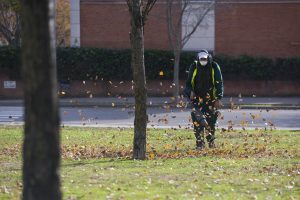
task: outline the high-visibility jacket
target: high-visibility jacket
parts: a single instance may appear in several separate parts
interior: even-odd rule
[[[211,64],[212,64],[212,68],[211,66],[212,72],[211,71],[212,77],[211,76],[212,83],[212,96],[209,98],[212,100],[221,99],[223,96],[224,91],[222,75],[221,70],[219,66],[216,62],[213,61]],[[191,91],[194,91],[195,93],[195,85],[196,77],[198,73],[201,73],[200,65],[196,60],[190,67],[187,80],[186,81],[184,92],[184,94],[186,97],[190,97]]]

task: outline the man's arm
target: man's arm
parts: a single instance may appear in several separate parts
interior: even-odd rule
[[[220,100],[221,99],[222,99],[224,92],[223,80],[221,70],[219,66],[215,61],[214,63],[214,68],[215,72],[214,74],[216,93],[216,99]]]
[[[191,93],[192,91],[192,87],[191,82],[193,74],[195,67],[195,63],[191,64],[191,65],[189,69],[188,76],[188,77],[185,84],[185,88],[183,92],[183,95],[188,98],[190,98]]]

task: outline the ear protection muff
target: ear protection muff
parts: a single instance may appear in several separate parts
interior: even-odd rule
[[[211,63],[212,61],[212,56],[209,52],[208,54],[208,58]]]
[[[208,57],[208,62],[211,63],[212,61],[212,55],[205,49],[200,50],[197,54],[197,59],[196,59],[198,62],[198,54],[202,52],[206,53],[208,55],[207,59]]]
[[[212,55],[205,49],[203,49],[199,51],[199,53],[202,52],[204,52],[208,54],[208,59],[211,63],[212,61]]]

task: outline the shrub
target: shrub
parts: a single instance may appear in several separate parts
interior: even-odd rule
[[[284,80],[299,80],[300,74],[300,57],[291,57],[293,58],[281,59],[277,59],[275,63],[274,70],[274,77],[275,79]]]
[[[21,77],[21,71],[20,66],[21,68],[20,59],[20,49],[18,48],[7,46],[3,47],[0,47],[0,73],[3,73],[9,75],[10,78],[13,79],[20,79]]]
[[[114,80],[132,80],[132,72],[130,64],[131,58],[131,50],[116,50],[93,48],[57,48],[57,58],[58,76],[59,80],[85,80],[89,79],[93,80],[97,79]],[[222,55],[218,55],[213,58],[221,67],[224,79],[231,80],[297,80],[300,76],[300,57],[290,58],[281,58],[274,60],[267,58],[257,58],[244,55],[237,57],[230,57]],[[145,50],[145,67],[147,79],[166,79],[171,80],[173,76],[174,55],[169,51]],[[0,47],[0,73],[4,73],[9,75],[11,79],[20,79],[20,49],[12,47]],[[187,79],[187,71],[195,58],[196,52],[184,52],[181,54],[180,69],[180,79]],[[164,76],[159,75],[160,70],[164,72]]]

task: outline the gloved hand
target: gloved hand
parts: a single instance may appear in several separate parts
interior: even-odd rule
[[[190,98],[192,101],[195,97],[195,94],[192,90],[190,94]]]
[[[194,115],[197,120],[200,124],[200,126],[202,126],[206,128],[208,127],[208,123],[205,117],[200,110],[199,111],[198,109],[193,111],[194,113]]]
[[[222,107],[223,105],[221,101],[219,100],[215,100],[214,103],[213,103],[215,108],[218,109]]]

